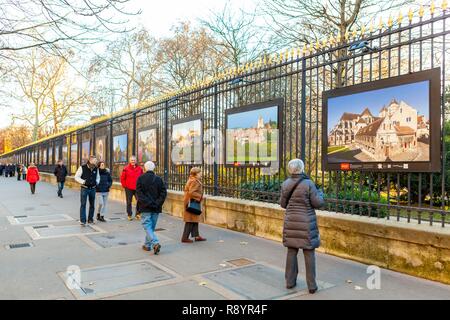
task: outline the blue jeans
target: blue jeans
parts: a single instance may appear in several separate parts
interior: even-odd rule
[[[66,182],[59,182],[57,183],[58,189],[58,195],[62,195],[62,191],[64,188],[64,183]]]
[[[85,188],[81,188],[81,196],[80,217],[80,222],[82,223],[86,223],[86,209],[87,201],[89,198],[89,220],[93,220],[94,216],[95,206],[96,188],[89,189]]]
[[[152,249],[154,245],[158,244],[159,242],[155,232],[157,222],[159,215],[159,213],[144,213],[146,212],[142,213],[142,226],[143,226],[146,233],[145,244],[145,245],[148,249]]]

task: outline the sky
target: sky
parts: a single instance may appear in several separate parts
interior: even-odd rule
[[[251,128],[256,128],[259,115],[263,118],[265,123],[268,123],[270,121],[278,121],[278,107],[268,107],[270,108],[259,109],[242,113],[238,113],[229,115],[228,120],[228,129]]]
[[[399,102],[403,101],[414,108],[418,110],[419,115],[425,115],[425,119],[429,119],[429,85],[428,81],[424,81],[405,85],[376,90],[350,95],[328,99],[328,131],[330,132],[338,122],[344,112],[353,113],[361,113],[367,106],[374,116],[378,116],[379,112],[384,105],[386,105],[394,98]]]

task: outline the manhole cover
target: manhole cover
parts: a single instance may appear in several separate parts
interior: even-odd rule
[[[27,207],[23,209],[26,211],[32,211],[36,208],[32,207]]]
[[[89,225],[83,227],[79,225],[61,226],[56,226],[50,225],[46,228],[36,229],[35,228],[25,227],[25,231],[27,231],[33,239],[42,239],[51,238],[68,237],[82,235],[87,235],[91,234],[104,233],[100,228]]]
[[[295,289],[289,290],[285,288],[284,272],[274,268],[258,264],[257,264],[236,269],[217,272],[205,275],[203,277],[217,283],[223,287],[228,289],[247,299],[254,300],[264,300],[277,299],[285,297],[307,289],[307,286],[304,279],[304,275],[299,275]],[[319,289],[334,286],[318,281]]]
[[[117,213],[113,213],[113,215],[126,215],[126,213],[119,212]]]
[[[104,248],[109,248],[128,245],[140,245],[144,243],[145,237],[145,232],[140,230],[136,231],[118,232],[112,233],[107,234],[89,235],[88,238],[93,241],[97,244]],[[163,235],[159,234],[157,236],[162,244],[167,242],[171,240],[171,239]]]
[[[73,220],[70,216],[63,214],[56,214],[52,215],[48,215],[30,216],[22,215],[24,216],[17,216],[7,217],[10,223],[14,225],[33,224],[45,223],[56,222],[69,221]]]
[[[134,287],[140,286],[166,280],[173,279],[173,275],[146,261],[138,261],[129,263],[117,265],[104,266],[91,269],[87,269],[81,270],[79,290],[70,288],[78,297],[105,296],[113,295],[123,290],[128,291]],[[65,273],[63,276],[66,277]]]
[[[125,242],[119,242],[118,244],[121,246],[124,246],[129,245]]]
[[[244,266],[254,264],[254,262],[248,259],[244,258],[239,258],[241,259],[237,259],[226,261],[229,263],[236,266]]]

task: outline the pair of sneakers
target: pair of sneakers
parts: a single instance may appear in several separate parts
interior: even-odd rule
[[[155,255],[158,255],[161,249],[161,245],[158,243],[153,246],[153,250]],[[142,248],[143,250],[148,252],[152,250],[151,249],[145,245],[143,245]]]

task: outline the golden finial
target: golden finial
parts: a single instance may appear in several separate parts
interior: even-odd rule
[[[304,44],[302,51],[303,55],[305,55],[307,51],[307,44]]]
[[[392,28],[393,24],[393,20],[391,15],[390,14],[387,24],[389,28]]]
[[[291,59],[293,60],[295,57],[295,50],[293,47],[291,50]]]
[[[369,31],[371,34],[373,33],[374,29],[374,21],[372,20],[370,24]]]
[[[403,16],[401,10],[399,11],[399,15],[397,19],[399,25],[401,25],[403,18]]]
[[[328,41],[326,38],[322,41],[322,47],[325,48],[327,47]]]
[[[340,32],[339,30],[336,38],[337,43],[340,43],[342,39],[342,37]]]
[[[419,16],[421,19],[424,15],[424,8],[422,4],[419,10]]]
[[[379,25],[378,26],[379,30],[382,30],[384,25],[382,17],[380,17],[379,21]]]
[[[412,22],[414,14],[412,8],[410,8],[408,12],[408,18],[410,23]]]
[[[361,28],[361,36],[364,36],[366,31],[366,28],[364,24]]]
[[[349,33],[348,29],[345,33],[345,36],[344,37],[347,42],[349,38]]]
[[[352,33],[352,38],[355,39],[357,35],[357,31],[355,28]]]
[[[446,10],[448,7],[448,2],[447,0],[443,0],[441,5],[441,9],[444,11],[446,11]]]
[[[321,46],[320,47],[320,42],[321,41],[317,40],[315,45],[315,49],[318,50],[319,50]]]
[[[435,5],[434,0],[432,0],[430,6],[430,11],[431,15],[433,15],[435,10]]]
[[[282,63],[284,60],[284,55],[282,51],[279,55],[279,63]]]

